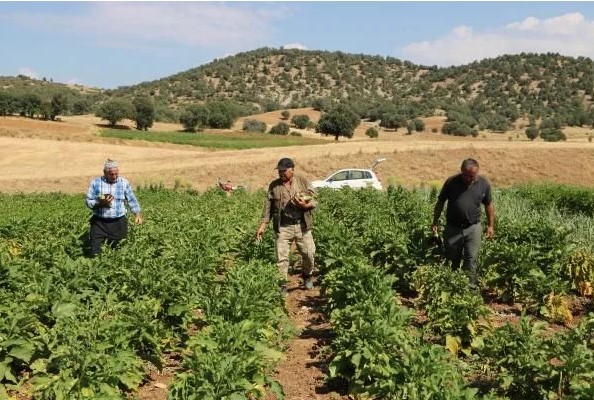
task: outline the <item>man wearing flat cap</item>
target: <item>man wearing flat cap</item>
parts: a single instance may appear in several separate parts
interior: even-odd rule
[[[119,166],[117,161],[109,159],[104,163],[103,176],[95,178],[89,185],[86,200],[87,207],[91,209],[93,214],[90,220],[90,241],[91,247],[90,252],[91,256],[97,256],[101,251],[101,245],[106,240],[114,249],[119,242],[127,236],[128,227],[126,215],[126,203],[135,215],[135,223],[142,224],[142,216],[140,206],[129,182],[124,178],[119,176]]]
[[[279,178],[272,181],[269,185],[261,217],[261,222],[256,233],[256,240],[261,239],[269,222],[272,220],[276,239],[276,245],[277,265],[282,276],[287,280],[288,276],[289,256],[291,243],[295,241],[297,249],[302,259],[301,266],[303,279],[306,289],[313,288],[312,274],[314,269],[315,245],[312,234],[312,210],[316,207],[315,192],[311,184],[307,179],[294,174],[294,162],[289,158],[283,158],[278,161],[277,167]],[[282,291],[286,294],[286,285],[282,285]]]

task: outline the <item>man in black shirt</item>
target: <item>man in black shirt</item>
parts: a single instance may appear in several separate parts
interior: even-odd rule
[[[476,160],[469,158],[463,161],[461,168],[461,173],[450,177],[446,180],[439,194],[434,210],[432,227],[433,234],[438,235],[439,220],[446,200],[448,204],[446,214],[446,225],[443,232],[446,257],[451,263],[453,269],[459,269],[462,258],[464,259],[463,268],[469,275],[471,287],[477,289],[477,265],[481,239],[480,204],[484,205],[488,224],[486,234],[487,238],[492,238],[494,234],[494,210],[490,185],[486,179],[478,175],[479,165]]]

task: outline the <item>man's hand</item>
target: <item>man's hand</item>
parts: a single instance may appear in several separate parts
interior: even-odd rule
[[[492,226],[488,226],[487,229],[486,234],[486,238],[488,239],[492,239],[494,236],[494,227]]]
[[[301,197],[299,198],[295,198],[293,202],[296,206],[302,209],[307,209],[311,208],[310,199],[305,199]]]
[[[439,229],[439,225],[437,224],[433,224],[431,225],[431,229],[432,231],[434,236],[437,236],[439,234],[438,229]]]
[[[260,224],[260,225],[257,230],[255,237],[256,240],[258,241],[262,240],[262,238],[267,226],[267,224]]]
[[[142,224],[143,222],[142,214],[139,211],[139,213],[135,215],[135,223],[138,224]]]
[[[110,194],[104,194],[106,195],[101,195],[98,200],[99,207],[110,208],[113,200],[113,196]]]

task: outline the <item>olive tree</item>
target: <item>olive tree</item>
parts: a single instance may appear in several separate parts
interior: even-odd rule
[[[330,135],[334,136],[336,141],[341,136],[352,138],[355,129],[360,123],[360,119],[359,115],[346,105],[339,104],[328,112],[322,115],[316,127],[316,131],[324,135]]]
[[[302,114],[300,115],[296,115],[291,118],[291,123],[292,121],[293,125],[299,129],[305,129],[310,121],[310,119],[308,115]]]
[[[129,119],[133,120],[135,116],[134,106],[129,100],[121,99],[113,99],[107,101],[100,105],[100,106],[95,115],[103,120],[108,120],[109,126],[113,127],[120,121],[124,119]]]
[[[62,115],[68,111],[68,98],[63,93],[60,93],[53,95],[50,104],[50,108],[49,119],[55,120],[58,115]]]
[[[206,107],[200,105],[192,104],[185,109],[180,116],[180,121],[183,126],[185,131],[190,132],[196,132],[197,129],[201,129],[208,124],[208,112]]]
[[[135,108],[135,120],[137,129],[147,131],[151,126],[152,128],[155,118],[155,108],[153,103],[149,97],[145,96],[140,96],[133,99],[133,104]]]

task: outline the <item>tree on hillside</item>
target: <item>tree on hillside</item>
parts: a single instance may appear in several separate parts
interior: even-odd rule
[[[290,131],[290,128],[288,124],[284,122],[279,122],[278,124],[274,126],[270,129],[269,133],[275,135],[288,135]]]
[[[42,99],[36,94],[28,93],[21,97],[21,105],[20,109],[22,114],[31,118],[35,117],[35,114],[39,112],[42,103]]]
[[[317,111],[326,111],[330,109],[331,105],[332,104],[330,99],[326,98],[315,98],[312,103],[312,107]]]
[[[382,115],[379,126],[386,129],[392,129],[397,130],[398,128],[406,126],[406,120],[405,116],[398,114],[388,114],[386,113]]]
[[[281,112],[281,116],[283,120],[288,120],[290,116],[290,112],[288,110],[284,110]]]
[[[152,101],[149,97],[145,96],[138,96],[133,100],[133,104],[135,108],[135,115],[136,127],[138,130],[142,130],[146,131],[152,126],[155,119],[155,109],[154,105]]]
[[[334,135],[336,141],[341,136],[349,138],[353,136],[355,128],[360,124],[360,116],[347,106],[342,104],[339,104],[327,113],[322,115],[316,127],[316,131],[324,135]]]
[[[52,106],[51,102],[47,101],[42,101],[41,105],[39,106],[38,111],[40,117],[45,120],[50,120],[52,116]]]
[[[72,110],[71,110],[74,115],[83,115],[89,113],[90,110],[91,112],[92,105],[89,100],[83,99],[82,100],[78,100],[74,102],[72,106]]]
[[[18,97],[8,92],[0,91],[0,116],[4,116],[11,115],[19,111],[20,101]]]
[[[242,129],[247,132],[254,132],[263,133],[267,130],[267,126],[265,122],[253,119],[245,119],[243,123],[243,127]]]
[[[103,120],[108,120],[109,126],[113,127],[120,121],[124,119],[129,119],[133,120],[135,116],[134,106],[130,101],[122,99],[113,99],[107,101],[100,106],[95,115]]]
[[[59,93],[52,96],[51,103],[51,109],[49,117],[52,121],[55,120],[58,115],[61,115],[68,111],[68,99],[65,94]]]
[[[207,125],[208,121],[208,112],[205,106],[200,105],[192,104],[185,109],[180,116],[180,121],[184,127],[184,130],[188,132],[196,132],[197,129],[203,129]]]
[[[533,141],[534,140],[540,136],[540,129],[536,124],[534,120],[531,120],[529,126],[525,129],[525,133],[528,138]]]
[[[291,123],[292,121],[293,125],[299,129],[305,129],[307,126],[308,122],[310,122],[310,119],[308,115],[302,114],[300,115],[296,115],[291,118]]]

